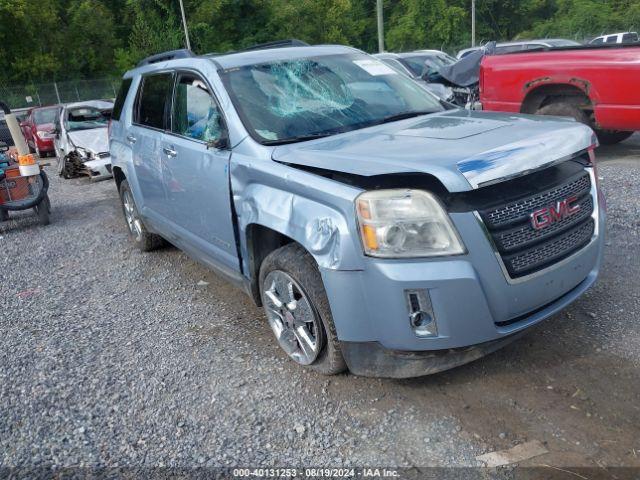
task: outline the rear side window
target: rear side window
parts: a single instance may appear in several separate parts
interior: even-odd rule
[[[638,42],[638,34],[633,32],[629,33],[623,34],[622,41],[624,43]]]
[[[114,106],[112,112],[111,118],[114,120],[119,120],[120,118],[124,103],[127,96],[132,83],[132,79],[124,79],[122,82],[115,100]]]
[[[168,72],[163,74],[156,74],[143,77],[139,99],[136,123],[150,127],[165,130],[165,125],[164,121],[167,102],[169,101],[172,88],[173,75]]]

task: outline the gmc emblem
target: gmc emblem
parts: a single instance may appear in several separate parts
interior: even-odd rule
[[[576,201],[578,197],[572,196],[558,202],[554,205],[536,210],[530,215],[532,227],[537,230],[542,229],[562,220],[576,213],[580,210],[580,205],[573,205]]]

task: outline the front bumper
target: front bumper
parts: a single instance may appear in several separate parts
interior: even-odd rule
[[[84,164],[88,174],[92,180],[99,180],[108,178],[112,177],[111,157],[105,157],[94,160],[85,161]]]
[[[605,221],[604,203],[601,197],[597,203],[597,231],[589,244],[562,261],[536,274],[513,281],[505,274],[479,222],[473,213],[458,213],[450,215],[469,251],[466,255],[448,258],[413,260],[387,260],[366,258],[366,268],[360,271],[321,270],[338,336],[345,346],[345,360],[355,374],[383,376],[412,376],[428,374],[468,362],[496,349],[519,333],[560,311],[584,293],[596,280],[603,256]],[[437,336],[418,338],[410,324],[405,292],[416,290],[428,292],[437,326]],[[443,354],[453,349],[455,354]]]

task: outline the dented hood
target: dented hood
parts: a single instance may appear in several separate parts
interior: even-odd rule
[[[526,173],[568,158],[595,143],[595,136],[590,128],[571,120],[554,117],[543,117],[457,110],[424,116],[354,131],[308,142],[278,146],[273,153],[273,159],[280,162],[366,176],[396,173],[409,173],[420,172],[435,175],[450,192],[466,191]]]
[[[104,127],[94,128],[90,129],[73,131],[68,133],[68,136],[71,140],[74,146],[89,150],[95,153],[109,152],[108,130],[106,126]]]

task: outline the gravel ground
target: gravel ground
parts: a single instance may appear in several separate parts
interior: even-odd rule
[[[550,452],[522,465],[587,466],[640,465],[640,426],[638,368],[640,364],[640,254],[640,157],[633,154],[640,142],[636,139],[602,153],[600,174],[608,199],[609,217],[606,259],[599,284],[570,308],[543,324],[517,343],[472,364],[429,377],[407,380],[368,379],[347,375],[321,377],[296,366],[279,351],[262,313],[246,296],[171,246],[150,254],[139,253],[128,240],[114,185],[111,181],[90,184],[85,178],[62,182],[50,169],[53,224],[41,228],[31,215],[22,214],[0,226],[2,315],[0,325],[0,466],[312,466],[366,465],[475,466],[477,455],[532,440],[541,440]]]

